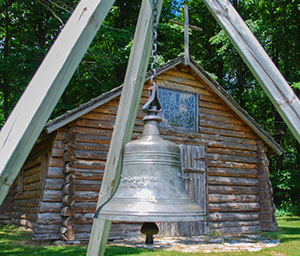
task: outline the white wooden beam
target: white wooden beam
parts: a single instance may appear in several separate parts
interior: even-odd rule
[[[133,130],[144,82],[151,51],[152,33],[152,0],[143,0],[139,15],[135,33],[134,40],[125,77],[124,84],[119,105],[113,133],[111,141],[103,179],[97,205],[97,208],[107,201],[111,196],[120,178],[121,163],[122,151],[126,143],[131,140]],[[94,219],[87,255],[90,256],[104,255],[107,239],[109,234],[111,221],[96,219]],[[162,6],[163,0],[158,0],[158,19]]]
[[[3,201],[10,187],[17,175],[45,124],[59,99],[91,42],[115,0],[82,0],[78,5],[62,31],[53,45],[29,84],[1,131],[0,136],[0,206]]]
[[[227,34],[235,47],[251,71],[266,93],[269,98],[298,141],[300,143],[300,101],[275,65],[242,19],[232,5],[229,0],[203,0],[213,15]]]

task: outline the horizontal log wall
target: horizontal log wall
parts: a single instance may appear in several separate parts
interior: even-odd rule
[[[12,214],[11,215],[11,223],[33,229],[38,215],[40,200],[42,192],[42,180],[43,182],[42,170],[43,166],[48,165],[45,161],[45,155],[47,155],[51,148],[52,144],[53,136],[48,136],[45,134],[41,134],[36,144],[27,159],[14,183],[10,190],[9,195],[12,199],[12,203],[10,205]]]
[[[14,189],[11,189],[14,188],[16,185],[16,181],[15,181],[12,186],[7,195],[0,208],[0,224],[12,224],[12,209],[13,205]]]
[[[207,145],[208,183],[208,217],[210,230],[218,230],[222,232],[247,232],[259,230],[259,213],[260,209],[259,196],[259,183],[257,173],[257,137],[249,127],[217,96],[195,75],[191,75],[191,70],[186,68],[175,68],[159,75],[157,81],[160,86],[199,93],[199,133],[193,132],[185,132],[174,129],[161,129],[161,133],[164,138],[179,144]],[[92,215],[96,209],[96,203],[103,175],[104,168],[119,102],[119,98],[116,98],[76,120],[76,136],[74,144],[75,152],[71,167],[75,175],[75,212],[74,223],[75,239],[87,240],[92,222]],[[149,94],[147,89],[150,85],[146,83],[142,96],[132,139],[140,138],[143,127],[142,119],[144,114],[141,110],[142,105],[146,102]],[[111,238],[121,236],[124,232],[124,224],[113,224],[113,230],[110,235]],[[137,231],[139,226],[128,226],[129,229]]]
[[[74,198],[75,202],[74,209],[74,224],[75,240],[88,240],[90,235],[93,220],[93,216],[95,212],[103,174],[113,128],[117,108],[118,100],[112,100],[99,109],[101,111],[92,111],[76,121],[76,132],[74,144],[74,161],[71,162],[71,167],[75,177],[75,187]],[[109,238],[120,238],[121,231],[120,232],[112,231]]]
[[[67,143],[68,139],[68,126],[60,129],[52,135],[53,137],[51,145],[51,150],[49,150],[46,169],[44,171],[44,182],[42,183],[43,191],[39,199],[38,212],[33,231],[33,240],[53,240],[62,239],[61,235],[59,231],[61,227],[61,214],[62,202],[61,204],[63,194],[62,189],[64,182],[63,170],[64,164],[64,160],[63,160],[65,144]]]

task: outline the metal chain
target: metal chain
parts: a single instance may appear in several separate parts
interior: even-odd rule
[[[157,8],[158,0],[153,0],[153,9],[152,11],[153,17],[152,34],[153,32],[152,41],[152,53],[151,58],[152,56],[151,71],[152,72],[151,79],[151,83],[157,93],[156,75],[157,54],[157,16],[158,12]]]
[[[156,67],[157,63],[157,27],[158,19],[157,21],[158,13],[157,7],[158,3],[158,0],[153,0],[153,6],[152,13],[153,17],[152,30],[152,52],[151,56],[152,60],[151,67],[151,79],[152,91],[148,101],[146,103],[143,107],[143,111],[150,113],[156,113],[161,111],[161,106],[158,97],[158,86],[156,80],[157,71]]]

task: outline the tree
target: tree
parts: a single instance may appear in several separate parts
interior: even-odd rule
[[[0,10],[4,10],[0,14],[0,67],[2,72],[0,74],[0,98],[3,103],[1,106],[0,125],[3,125],[9,114],[37,68],[65,22],[71,13],[71,8],[64,4],[62,8],[56,4],[51,4],[47,1],[27,1],[5,0],[0,3]],[[73,8],[77,1],[69,1]]]

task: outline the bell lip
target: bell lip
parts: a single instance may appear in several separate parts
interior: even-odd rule
[[[141,223],[146,222],[188,222],[203,221],[207,221],[207,217],[205,213],[202,214],[184,216],[185,215],[179,216],[181,215],[174,216],[166,215],[168,216],[156,215],[145,215],[133,214],[129,215],[119,214],[121,215],[115,214],[112,215],[108,214],[101,214],[101,212],[97,219],[115,221],[121,221]]]

